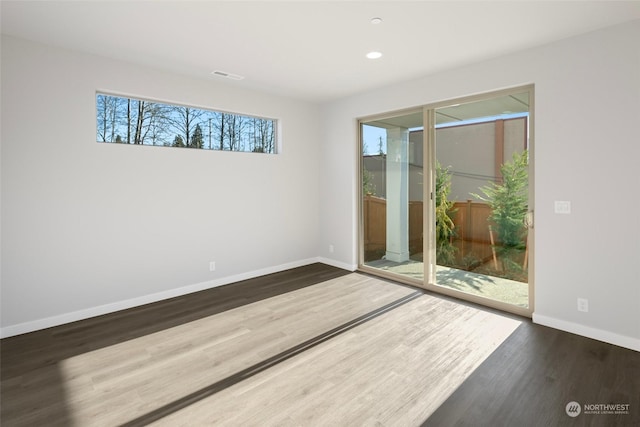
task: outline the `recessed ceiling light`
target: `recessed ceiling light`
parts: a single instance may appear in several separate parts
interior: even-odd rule
[[[377,51],[372,51],[368,53],[367,52],[366,57],[369,59],[377,59],[381,57],[382,57],[382,53]]]
[[[382,19],[378,17],[373,17],[375,18],[372,18],[370,22],[375,25],[382,23]]]

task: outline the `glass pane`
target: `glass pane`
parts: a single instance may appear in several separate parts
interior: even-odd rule
[[[371,121],[362,124],[361,133],[362,137],[363,225],[363,246],[364,265],[403,276],[423,280],[423,163],[423,143],[422,110],[414,113],[382,120]]]
[[[436,110],[436,284],[442,286],[522,307],[528,307],[528,258],[526,217],[528,209],[528,121],[529,103],[528,92],[471,103],[454,105]]]
[[[239,151],[276,154],[277,136],[277,121],[272,119],[248,116],[172,104],[160,103],[139,99],[96,93],[96,142],[192,148],[210,150]]]

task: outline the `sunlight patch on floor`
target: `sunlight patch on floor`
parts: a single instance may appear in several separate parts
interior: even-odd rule
[[[355,273],[245,305],[210,316],[65,359],[59,365],[70,415],[75,425],[117,425],[144,415],[218,382],[296,345],[409,294],[414,290]]]
[[[521,322],[515,319],[424,294],[419,298],[276,366],[162,419],[157,425],[170,426],[186,419],[195,424],[236,425],[392,425],[420,425],[469,377],[474,370],[514,332]]]

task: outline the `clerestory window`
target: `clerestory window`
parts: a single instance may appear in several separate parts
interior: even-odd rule
[[[140,99],[96,93],[96,141],[104,143],[116,143],[142,145],[192,148],[197,149],[265,153],[276,154],[277,124],[276,119],[249,116],[179,105],[161,103]]]

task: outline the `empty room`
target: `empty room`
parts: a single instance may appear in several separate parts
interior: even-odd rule
[[[640,217],[637,213],[640,103],[640,1],[1,1],[0,144],[1,153],[0,424],[8,426],[640,426]]]

